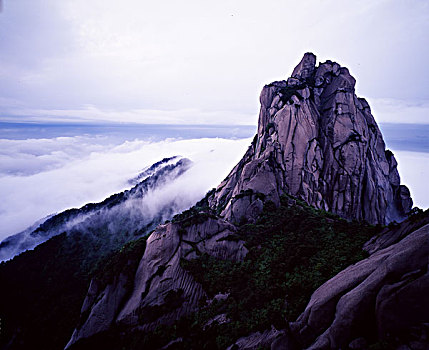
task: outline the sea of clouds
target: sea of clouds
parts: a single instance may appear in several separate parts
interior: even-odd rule
[[[179,155],[191,159],[194,163],[191,169],[178,179],[167,186],[166,190],[152,196],[153,210],[163,203],[163,196],[171,198],[172,193],[189,207],[203,197],[207,191],[219,184],[241,158],[250,144],[251,139],[200,138],[183,140],[171,139],[156,142],[138,139],[125,141],[104,136],[82,135],[81,136],[18,140],[0,139],[0,241],[9,236],[22,231],[44,217],[71,208],[78,208],[90,202],[100,202],[112,194],[131,188],[129,180],[134,178],[146,167],[164,158]],[[401,182],[407,185],[410,189],[415,205],[424,208],[429,208],[429,186],[427,186],[427,176],[429,172],[429,153],[399,150],[392,147],[399,164],[398,168],[401,176]]]
[[[401,179],[401,183],[407,185],[410,190],[414,205],[420,208],[425,209],[429,208],[429,188],[428,184],[429,170],[429,153],[423,152],[414,152],[398,150],[393,150],[395,157],[398,162],[398,168]]]
[[[110,195],[130,188],[128,181],[136,176],[146,167],[166,157],[178,155],[189,158],[195,163],[187,172],[166,188],[166,192],[160,192],[153,198],[154,210],[162,199],[158,197],[175,195],[191,205],[201,199],[206,192],[220,183],[240,159],[250,144],[251,139],[232,139],[210,138],[183,140],[168,139],[157,142],[138,140],[116,143],[104,137],[77,136],[46,139],[9,140],[0,139],[0,240],[25,229],[38,220],[51,214],[60,212],[68,208],[79,207],[87,203],[101,201]]]

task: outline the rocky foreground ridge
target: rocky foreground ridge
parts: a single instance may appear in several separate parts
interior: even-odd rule
[[[182,317],[229,298],[228,289],[212,297],[205,285],[186,269],[187,263],[203,258],[238,263],[246,260],[249,254],[245,223],[257,222],[262,212],[275,211],[276,207],[292,208],[287,213],[303,212],[302,200],[316,208],[335,213],[344,218],[380,224],[404,220],[410,212],[412,204],[408,189],[400,183],[396,160],[391,152],[386,151],[382,136],[365,100],[357,97],[354,92],[355,80],[347,69],[331,61],[316,65],[316,56],[307,53],[287,81],[275,82],[264,87],[261,96],[261,108],[257,135],[243,158],[221,184],[192,209],[178,216],[171,222],[158,226],[147,239],[144,250],[134,270],[127,267],[103,280],[93,279],[81,311],[81,318],[66,348],[77,349],[90,348],[109,335],[145,334],[158,331],[162,325],[172,325]],[[343,270],[315,291],[303,313],[295,320],[284,320],[282,326],[237,339],[230,349],[366,349],[369,342],[381,341],[399,332],[402,336],[395,344],[402,349],[427,349],[429,307],[426,296],[428,291],[429,217],[419,214],[399,225],[393,224],[366,244],[367,258]],[[203,326],[203,331],[213,324],[229,324],[228,312],[220,312]],[[156,348],[171,349],[186,348],[183,337],[178,337]],[[328,227],[342,221],[319,215]],[[308,248],[312,255],[317,253],[318,246]],[[255,244],[252,253],[264,248]],[[289,302],[284,294],[285,305]]]

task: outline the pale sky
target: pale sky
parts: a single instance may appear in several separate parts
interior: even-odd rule
[[[171,123],[256,124],[259,105],[258,97],[262,86],[274,80],[286,79],[306,51],[316,53],[319,62],[330,59],[348,67],[357,81],[357,94],[369,100],[377,122],[429,123],[429,1],[347,1],[343,0],[305,1],[229,1],[65,0],[4,0],[0,20],[0,121],[76,121],[85,120],[154,123]]]

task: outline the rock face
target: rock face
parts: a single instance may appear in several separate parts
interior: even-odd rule
[[[206,295],[200,284],[196,282],[190,274],[181,267],[180,262],[182,258],[193,259],[204,252],[220,259],[242,260],[247,252],[243,241],[233,241],[225,239],[235,232],[236,228],[225,221],[207,216],[200,216],[197,223],[191,223],[186,219],[178,223],[169,223],[165,225],[160,225],[148,238],[145,252],[139,264],[136,274],[127,282],[122,274],[102,290],[92,283],[90,287],[81,312],[88,312],[88,317],[82,325],[75,330],[66,348],[70,346],[80,339],[89,337],[95,334],[108,329],[114,324],[147,331],[152,330],[159,324],[170,324],[181,317],[197,309],[199,300]],[[126,293],[124,287],[129,282],[133,286],[130,293]]]
[[[346,347],[355,340],[360,338],[369,339],[375,335],[382,339],[388,335],[415,333],[423,337],[427,331],[425,323],[428,321],[429,301],[426,294],[429,289],[428,259],[429,255],[429,225],[426,225],[395,244],[376,252],[366,259],[345,269],[314,292],[305,311],[292,326],[293,332],[305,349],[337,349]],[[427,344],[425,339],[423,345]]]
[[[274,342],[276,338],[280,337],[283,333],[277,330],[273,327],[271,330],[267,330],[263,332],[256,332],[246,337],[243,337],[237,340],[233,345],[229,346],[226,350],[233,350],[237,348],[244,350],[248,350],[266,348],[270,346]]]
[[[399,225],[395,225],[393,226],[387,227],[379,234],[373,237],[367,242],[365,244],[363,248],[368,254],[372,254],[379,250],[386,248],[398,242],[404,238],[409,234],[419,228],[429,223],[429,216],[424,216],[418,220],[413,220],[413,216],[410,220],[407,220]]]
[[[129,325],[139,325],[146,329],[152,329],[160,323],[169,323],[196,309],[199,300],[205,293],[188,272],[180,267],[180,258],[193,259],[204,252],[220,259],[242,260],[247,252],[243,241],[231,242],[223,239],[234,233],[235,227],[226,222],[213,218],[206,218],[204,222],[188,226],[185,230],[181,225],[175,224],[162,225],[149,237],[146,250],[141,261],[134,280],[135,284],[133,292],[118,315],[117,322]],[[182,302],[179,307],[170,313],[164,314],[159,318],[155,317],[151,319],[144,316],[153,305],[162,305],[165,300],[165,296],[172,291],[180,291]]]
[[[317,208],[336,213],[345,218],[385,224],[395,220],[401,222],[410,211],[412,204],[408,189],[401,185],[395,158],[391,152],[387,151],[380,131],[371,113],[368,103],[355,95],[355,80],[347,69],[334,62],[328,61],[316,67],[316,57],[310,53],[306,53],[287,81],[274,82],[264,87],[260,97],[261,105],[257,135],[243,158],[217,189],[210,202],[227,221],[236,222],[257,216],[262,208],[262,197],[278,203],[280,195],[284,192],[302,199]]]

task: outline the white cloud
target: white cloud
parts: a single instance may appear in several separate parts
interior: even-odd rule
[[[228,125],[232,120],[234,125],[256,125],[257,121],[257,110],[253,113],[246,113],[235,111],[216,109],[218,110],[205,111],[197,109],[161,110],[152,109],[108,110],[103,110],[91,105],[78,109],[38,109],[14,108],[6,109],[5,116],[0,119],[4,122],[110,122],[134,123],[151,124],[183,124],[181,125],[191,124]]]
[[[368,99],[373,114],[378,123],[398,123],[413,124],[411,123],[420,124],[429,124],[429,100],[414,101],[408,100],[410,101],[403,100],[382,98],[384,99]]]
[[[223,139],[166,140],[159,142],[151,142],[138,140],[113,143],[107,139],[84,136],[51,139],[9,140],[0,140],[0,198],[0,240],[24,229],[40,218],[73,207],[79,207],[89,202],[101,201],[113,193],[119,192],[129,187],[127,180],[133,178],[145,167],[163,158],[178,155],[190,158],[195,164],[187,173],[161,191],[153,194],[154,198],[153,203],[163,203],[162,198],[174,192],[178,197],[182,196],[183,202],[191,203],[200,199],[210,189],[217,186],[241,158],[250,143],[250,139],[233,140]],[[429,153],[407,152],[395,150],[402,182],[410,188],[415,205],[424,208],[429,207],[429,190],[426,184],[426,175],[429,170]]]
[[[394,155],[398,162],[398,168],[401,178],[401,183],[407,185],[410,190],[414,205],[424,209],[429,208],[429,187],[427,184],[427,177],[429,173],[429,153],[399,151],[395,150]]]
[[[154,143],[138,140],[125,142],[119,145],[100,145],[95,138],[91,143],[89,137],[83,144],[73,138],[50,140],[24,140],[21,147],[8,147],[4,152],[12,159],[15,154],[18,162],[13,167],[14,175],[0,175],[0,240],[11,234],[21,231],[37,220],[50,214],[74,207],[79,207],[89,202],[98,202],[112,194],[128,188],[127,180],[133,178],[145,167],[165,157],[180,155],[192,160],[196,163],[183,177],[166,189],[177,191],[178,197],[183,196],[183,201],[200,200],[208,190],[218,185],[240,159],[250,143],[250,139],[232,140],[223,139],[169,140]],[[33,161],[27,164],[22,160],[25,154]],[[63,149],[62,154],[51,150],[57,148]],[[34,173],[39,165],[44,171]],[[44,156],[48,158],[49,162],[39,158]],[[72,146],[64,148],[64,142]],[[161,196],[162,192],[156,194]]]
[[[95,137],[78,136],[74,137],[59,137],[51,139],[34,139],[18,140],[0,139],[0,176],[5,175],[19,175],[23,176],[30,175],[58,168],[77,160],[81,160],[88,156],[93,152],[105,152],[114,147],[114,143],[109,145],[109,141],[105,138],[101,137]]]

